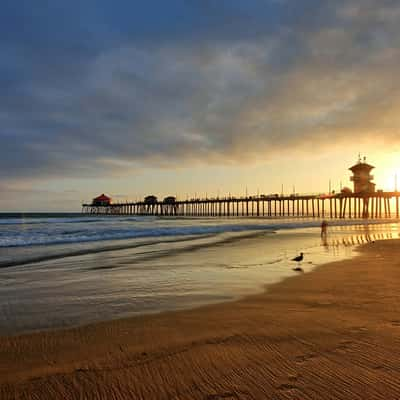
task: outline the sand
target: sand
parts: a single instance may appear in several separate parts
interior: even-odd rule
[[[234,302],[185,311],[106,322],[74,329],[0,338],[0,399],[186,399],[395,399],[400,398],[400,241],[391,240],[373,243],[362,247],[359,256],[353,259],[325,265],[308,274],[300,274],[268,288],[265,293]]]

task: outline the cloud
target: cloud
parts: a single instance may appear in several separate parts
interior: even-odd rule
[[[36,25],[43,19],[25,15],[32,38],[26,45],[16,33],[3,46],[5,56],[0,63],[0,113],[2,145],[0,149],[0,178],[11,179],[63,176],[77,177],[109,174],[125,165],[155,166],[160,165],[180,166],[192,163],[238,163],[271,158],[294,149],[310,153],[343,143],[358,141],[398,144],[400,122],[397,110],[400,103],[400,87],[397,76],[399,62],[400,6],[394,1],[337,1],[329,5],[314,1],[284,2],[206,2],[200,7],[197,2],[187,2],[185,6],[176,1],[165,17],[146,12],[138,27],[130,28],[122,14],[103,12],[92,17],[86,9],[78,26],[70,32],[65,24],[57,32],[56,21],[34,33]],[[186,21],[175,20],[180,11],[185,14]],[[54,31],[57,40],[42,39]],[[93,32],[84,31],[85,17]],[[72,6],[63,11],[72,17],[74,10]]]

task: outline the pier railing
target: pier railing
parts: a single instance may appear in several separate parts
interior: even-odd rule
[[[112,203],[108,205],[82,204],[82,212],[86,214],[127,215],[183,216],[200,217],[249,217],[253,216],[280,217],[304,217],[327,218],[389,218],[393,216],[399,219],[399,202],[400,192],[376,192],[361,194],[357,193],[317,194],[295,194],[287,195],[277,194],[236,197],[232,196],[208,198],[195,198],[184,200],[166,201]],[[391,210],[394,201],[395,213]]]

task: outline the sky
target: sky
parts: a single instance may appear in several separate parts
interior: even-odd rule
[[[356,162],[360,152],[373,166],[377,188],[393,190],[396,173],[400,176],[400,80],[398,72],[400,63],[400,2],[392,0],[176,0],[117,1],[4,0],[0,8],[0,211],[79,211],[81,203],[103,193],[111,195],[115,201],[137,200],[146,195],[189,197],[282,192],[317,193],[328,191],[330,180],[332,189],[350,185],[348,168]]]

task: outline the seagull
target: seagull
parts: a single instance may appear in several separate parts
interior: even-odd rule
[[[304,258],[303,256],[303,252],[301,252],[299,256],[296,256],[296,257],[292,259],[292,261],[296,261],[298,264],[298,266],[297,267],[292,269],[293,271],[300,272],[304,272],[302,268],[300,267],[300,263],[303,259]]]
[[[291,260],[294,261],[295,261],[299,263],[303,260],[303,252],[301,252],[299,256],[296,256],[296,257]]]

